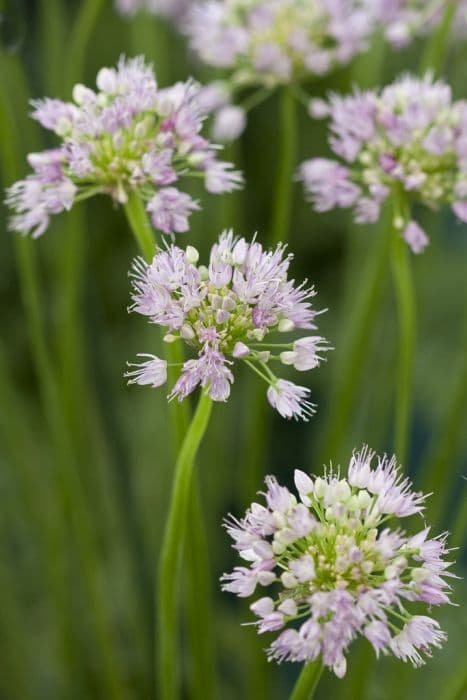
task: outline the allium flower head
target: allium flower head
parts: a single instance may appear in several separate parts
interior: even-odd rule
[[[419,667],[431,653],[430,647],[439,647],[446,637],[435,620],[421,613],[420,603],[432,606],[447,603],[450,588],[445,579],[449,576],[445,535],[430,539],[428,527],[409,537],[398,526],[397,519],[422,513],[425,496],[412,491],[411,483],[399,473],[395,458],[379,457],[365,447],[359,452],[354,452],[345,476],[331,469],[322,477],[311,476],[299,470],[294,471],[298,498],[272,476],[266,477],[265,505],[253,503],[241,521],[231,517],[224,523],[240,556],[247,564],[222,577],[223,590],[248,598],[260,587],[270,590],[249,607],[259,620],[255,624],[259,633],[279,632],[267,651],[269,659],[309,662],[319,658],[341,678],[346,672],[346,653],[351,642],[360,634],[367,638],[377,655],[390,653]]]
[[[298,329],[315,329],[314,321],[317,314],[310,302],[315,293],[305,282],[298,286],[287,277],[292,255],[285,255],[285,248],[280,246],[268,252],[256,241],[249,243],[243,238],[236,239],[230,231],[224,233],[212,248],[208,266],[198,265],[198,252],[189,245],[185,251],[173,245],[157,253],[150,265],[138,258],[133,267],[133,310],[149,318],[151,322],[167,329],[166,342],[185,342],[196,356],[183,364],[179,378],[169,395],[182,400],[200,384],[214,401],[226,401],[230,394],[230,385],[234,382],[233,367],[238,360],[246,363],[268,383],[267,397],[270,403],[283,417],[307,419],[314,411],[309,399],[310,389],[276,377],[270,367],[274,362],[294,365],[297,370],[303,371],[318,367],[329,347],[322,337],[314,335],[286,343],[277,338],[275,343],[267,336],[274,331],[280,334]],[[158,386],[166,381],[166,363],[153,355],[127,374],[131,383]]]
[[[425,35],[434,30],[442,18],[446,8],[446,0],[405,0],[368,0],[368,11],[372,13],[374,20],[382,26],[386,37],[391,44],[397,48],[401,48],[409,44],[415,36]],[[459,26],[465,31],[466,25],[467,2],[463,0],[458,0],[457,15],[454,22],[455,29],[459,30]]]
[[[393,194],[403,197],[407,205],[406,211],[401,212],[395,223],[414,252],[421,252],[428,242],[427,236],[416,222],[410,220],[410,205],[416,201],[434,209],[448,203],[459,219],[467,222],[467,101],[453,101],[450,87],[442,81],[434,81],[431,74],[422,79],[406,76],[379,91],[357,92],[347,97],[332,95],[327,104],[327,114],[330,119],[330,146],[340,161],[318,158],[306,161],[300,166],[299,176],[316,210],[322,212],[338,207],[354,207],[355,220],[359,223],[373,223],[379,218],[381,204]],[[316,113],[324,117],[324,102],[318,101]]]
[[[51,215],[72,207],[73,203],[99,193],[109,194],[116,202],[125,203],[131,191],[137,191],[147,204],[154,226],[165,233],[185,232],[188,228],[188,216],[200,205],[175,186],[182,176],[199,175],[204,177],[206,189],[214,193],[228,192],[240,186],[242,178],[229,164],[217,160],[217,147],[200,135],[204,116],[198,104],[199,86],[191,81],[163,89],[158,88],[152,67],[140,57],[128,60],[121,58],[117,68],[102,68],[97,75],[97,92],[79,84],[74,87],[72,103],[48,98],[34,102],[33,118],[62,139],[61,147],[29,155],[28,160],[34,172],[25,179],[16,183],[8,190],[7,203],[16,213],[11,222],[11,229],[39,236],[46,230]]]
[[[191,45],[205,63],[233,72],[232,81],[239,84],[264,84],[273,86],[312,76],[323,75],[338,65],[348,63],[353,56],[365,48],[367,38],[372,28],[371,16],[365,7],[365,0],[315,0],[311,2],[300,0],[204,0],[193,8],[187,23],[187,30]]]

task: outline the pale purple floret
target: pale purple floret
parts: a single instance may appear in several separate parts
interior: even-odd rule
[[[147,209],[151,216],[151,220],[155,228],[156,228],[167,234],[174,233],[182,233],[188,231],[189,227],[188,219],[191,212],[200,209],[199,204],[192,199],[188,194],[181,192],[177,189],[172,187],[167,187],[159,190],[148,203]]]
[[[433,209],[445,204],[450,205],[455,215],[462,221],[467,221],[467,102],[453,100],[450,87],[442,81],[435,81],[429,73],[422,79],[406,76],[379,91],[356,92],[352,95],[343,97],[333,94],[326,103],[322,100],[312,106],[311,114],[318,118],[330,117],[329,142],[332,150],[341,161],[318,158],[305,161],[299,168],[298,175],[304,186],[305,194],[318,212],[339,208],[353,208],[356,223],[375,223],[380,217],[382,205],[394,195],[398,201],[405,198],[406,205],[394,217],[394,224],[414,253],[421,253],[428,243],[428,237],[418,223],[411,218],[409,203],[419,202]]]
[[[217,160],[218,147],[200,135],[206,114],[198,100],[202,88],[191,80],[162,89],[158,87],[152,66],[145,64],[142,57],[131,59],[121,58],[116,68],[102,68],[96,77],[97,92],[80,84],[74,86],[72,104],[49,98],[33,102],[34,110],[32,115],[42,126],[53,131],[62,140],[59,148],[28,155],[28,161],[35,172],[8,189],[7,203],[15,212],[10,224],[13,230],[39,235],[45,231],[49,223],[49,216],[71,208],[74,202],[102,193],[109,194],[117,203],[126,204],[130,195],[136,193],[146,205],[155,227],[167,234],[186,232],[190,214],[201,207],[181,188],[182,177],[201,176],[208,191],[218,195],[242,187],[243,177],[230,163]]]
[[[374,452],[365,447],[353,453],[346,476],[330,467],[321,478],[295,470],[295,482],[299,499],[273,477],[266,477],[265,506],[254,502],[241,521],[230,516],[224,523],[234,542],[233,547],[247,564],[221,577],[222,589],[242,597],[253,595],[259,585],[272,588],[249,606],[255,617],[258,634],[279,632],[267,651],[269,659],[305,663],[319,659],[340,678],[345,675],[347,665],[346,656],[352,641],[362,634],[370,643],[377,656],[391,654],[418,667],[447,637],[433,618],[420,614],[420,604],[437,605],[448,603],[450,587],[445,579],[453,576],[448,571],[446,534],[431,540],[428,527],[409,538],[400,528],[397,519],[422,512],[424,496],[412,492],[410,482],[402,476],[394,458],[376,457]],[[394,529],[381,524],[393,519]]]
[[[308,388],[300,386],[285,380],[280,379],[270,386],[267,391],[267,397],[269,402],[278,412],[283,417],[289,419],[293,417],[300,418],[305,420],[314,413],[314,405],[307,400],[311,392]]]
[[[167,362],[153,355],[140,353],[137,357],[143,357],[150,358],[140,363],[128,363],[128,367],[136,368],[129,371],[124,376],[128,378],[128,384],[148,385],[155,388],[165,384],[167,380]]]
[[[212,247],[208,267],[198,265],[198,252],[190,246],[185,251],[174,245],[159,251],[149,265],[140,259],[135,261],[132,272],[134,289],[132,310],[148,317],[150,321],[167,329],[166,342],[184,342],[196,353],[196,357],[186,361],[181,368],[179,377],[168,397],[183,400],[200,385],[214,401],[227,401],[234,380],[233,367],[235,362],[243,361],[255,370],[269,385],[267,394],[269,401],[283,417],[307,420],[315,408],[308,400],[310,390],[277,377],[270,368],[270,360],[277,360],[285,364],[294,364],[302,371],[318,367],[323,360],[323,353],[331,349],[322,336],[308,336],[286,344],[278,339],[275,343],[265,342],[265,336],[272,331],[283,333],[298,329],[314,329],[317,312],[311,306],[310,301],[316,292],[304,283],[298,287],[287,276],[292,258],[281,245],[268,252],[255,240],[249,244],[244,238],[236,239],[231,232],[224,232]],[[135,383],[151,383],[152,360],[129,374]]]

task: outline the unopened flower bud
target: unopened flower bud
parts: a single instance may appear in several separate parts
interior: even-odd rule
[[[278,331],[281,332],[288,332],[292,331],[295,327],[295,325],[293,321],[289,319],[285,318],[284,318],[279,321],[278,326]]]

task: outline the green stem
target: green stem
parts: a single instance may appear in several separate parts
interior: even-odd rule
[[[189,599],[189,620],[199,619],[201,612],[209,610],[209,577],[208,564],[209,560],[208,545],[203,519],[198,485],[194,485],[191,495],[191,520],[193,532],[190,544],[190,554],[187,560],[192,579],[197,580],[196,591],[198,600],[192,595]],[[205,649],[213,649],[213,628],[210,615],[205,615],[203,622],[204,635],[202,643],[192,644],[193,670],[194,676],[193,697],[208,700],[214,696],[215,674],[214,653],[210,658]],[[157,250],[152,228],[142,200],[137,194],[131,192],[128,201],[124,207],[126,216],[142,256],[149,262]],[[173,446],[175,455],[180,452],[188,429],[190,418],[189,406],[187,402],[172,401],[169,405],[169,412]],[[183,345],[179,342],[166,344],[166,355],[169,366],[168,372],[169,382],[174,383],[179,375],[178,366],[184,362]],[[196,679],[204,679],[204,686],[201,690],[203,694],[199,694],[197,689],[201,687]],[[206,562],[203,567],[198,566],[200,561]]]
[[[467,328],[465,334],[465,340],[462,344],[463,351],[460,365],[455,374],[454,391],[445,415],[433,441],[431,452],[423,472],[423,490],[427,493],[433,493],[437,496],[429,499],[426,517],[428,522],[437,523],[441,520],[449,497],[453,490],[446,488],[447,465],[453,464],[465,439],[465,428],[467,417]]]
[[[391,258],[393,282],[397,307],[399,331],[398,345],[399,349],[395,402],[395,453],[400,463],[404,465],[406,461],[409,444],[411,421],[415,346],[416,318],[415,296],[411,268],[410,251],[399,230],[394,229],[393,234]]]
[[[193,478],[192,493],[190,500],[188,519],[192,526],[187,534],[186,555],[187,580],[186,584],[188,633],[189,637],[190,681],[188,689],[188,696],[194,700],[215,700],[219,697],[215,683],[215,667],[216,659],[214,639],[209,621],[212,617],[212,612],[210,608],[211,592],[211,581],[209,576],[210,566],[210,553],[206,541],[205,527],[198,527],[198,523],[203,524],[203,505],[198,480]]]
[[[446,6],[443,17],[436,30],[432,33],[430,41],[428,41],[420,63],[420,73],[423,74],[430,70],[437,74],[442,70],[446,52],[447,43],[458,5],[458,0],[448,0]]]
[[[344,311],[343,329],[340,339],[336,340],[335,363],[335,371],[331,396],[328,405],[329,406],[319,452],[322,461],[327,462],[330,458],[339,461],[341,457],[340,452],[348,427],[356,395],[370,345],[371,331],[374,327],[382,289],[385,282],[390,246],[390,228],[385,220],[384,225],[377,228],[372,234],[374,238],[360,274],[355,283],[356,287],[348,292],[348,298],[353,301]]]
[[[151,261],[155,254],[157,249],[157,245],[154,238],[153,229],[150,222],[142,198],[135,192],[130,192],[128,196],[128,200],[124,207],[127,218],[141,253],[147,262]]]
[[[453,547],[459,547],[461,550],[465,545],[467,530],[467,489],[465,483],[464,483],[462,496],[456,513],[452,527],[452,535],[450,538],[450,545]]]
[[[292,89],[284,88],[280,96],[279,141],[279,148],[275,192],[273,206],[273,216],[271,230],[271,244],[285,243],[289,240],[292,209],[293,175],[296,164],[297,138],[297,122],[295,98]]]
[[[100,557],[95,546],[94,529],[91,523],[84,493],[78,473],[68,428],[65,419],[58,385],[46,336],[44,310],[33,241],[16,236],[14,242],[21,291],[38,382],[40,395],[55,461],[54,484],[56,498],[70,518],[78,556],[90,602],[92,623],[94,627],[102,661],[102,683],[107,697],[122,700],[127,697],[121,667],[117,659],[106,600],[100,582]],[[2,154],[7,173],[17,178],[14,164],[22,161],[19,135],[16,121],[10,111],[11,106],[9,100],[11,93],[0,92],[0,131],[6,130],[0,141],[5,150]],[[21,66],[12,58],[12,68],[23,81]],[[8,60],[2,56],[2,65]]]
[[[201,394],[196,410],[182,446],[176,465],[172,494],[161,550],[158,573],[157,600],[157,624],[158,636],[157,659],[159,678],[159,700],[175,700],[178,696],[178,681],[180,674],[178,639],[179,629],[178,590],[181,554],[186,531],[190,493],[192,486],[193,470],[195,458],[208,424],[213,401],[205,394]]]
[[[317,660],[312,662],[307,663],[303,668],[291,694],[290,700],[311,700],[313,698],[324,668],[322,662]]]
[[[65,68],[65,88],[70,89],[73,84],[78,80],[82,78],[85,66],[85,62],[88,52],[89,41],[100,14],[106,4],[104,0],[86,0],[80,4],[80,9],[73,23],[73,28],[67,46],[67,60]]]

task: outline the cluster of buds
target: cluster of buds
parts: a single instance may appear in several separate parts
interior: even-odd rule
[[[226,401],[230,394],[230,386],[234,379],[232,368],[236,360],[244,362],[268,383],[267,395],[269,402],[283,417],[307,419],[313,412],[313,405],[308,401],[309,389],[277,377],[270,368],[274,362],[292,365],[301,372],[319,366],[323,353],[329,349],[327,342],[318,335],[303,337],[293,342],[266,342],[270,333],[276,332],[280,335],[298,329],[316,329],[314,322],[317,312],[312,309],[310,300],[316,293],[304,283],[297,287],[287,276],[292,255],[285,255],[284,246],[266,252],[258,242],[247,243],[244,238],[236,239],[231,231],[223,233],[211,251],[208,267],[198,264],[198,252],[191,245],[184,250],[173,245],[157,253],[150,265],[138,258],[133,267],[133,310],[149,318],[151,322],[167,328],[166,342],[184,342],[198,357],[184,362],[179,378],[170,393],[170,398],[183,399],[200,384],[214,401]],[[160,386],[167,381],[167,362],[151,354],[126,375],[132,383]]]
[[[422,512],[425,496],[412,491],[410,482],[399,474],[395,458],[379,457],[374,467],[374,453],[365,447],[359,452],[353,453],[346,477],[330,469],[324,477],[313,477],[299,470],[294,471],[299,499],[271,476],[266,478],[265,506],[254,502],[241,521],[231,517],[226,522],[226,527],[242,559],[249,563],[222,576],[223,589],[242,597],[251,596],[258,587],[272,587],[274,592],[257,600],[249,607],[259,620],[255,623],[259,633],[281,631],[268,650],[269,659],[309,662],[319,658],[341,678],[346,672],[346,652],[351,642],[360,634],[368,639],[377,655],[390,653],[417,666],[424,662],[423,655],[430,655],[430,646],[439,647],[446,637],[433,618],[410,611],[415,603],[433,606],[447,603],[449,587],[444,579],[449,576],[445,535],[431,539],[428,526],[411,537],[398,528],[389,529],[388,522]]]
[[[182,177],[203,177],[207,191],[216,194],[230,191],[241,186],[242,177],[230,164],[217,160],[217,147],[200,135],[205,116],[197,103],[200,87],[191,81],[163,89],[158,88],[152,67],[145,65],[142,58],[127,60],[121,58],[117,68],[102,68],[97,75],[97,92],[80,84],[74,87],[72,104],[55,99],[45,99],[33,103],[35,109],[32,116],[62,139],[60,147],[29,155],[28,160],[35,173],[9,187],[7,202],[16,213],[11,222],[13,230],[41,235],[49,224],[50,215],[70,209],[75,202],[102,193],[108,194],[118,203],[126,203],[130,192],[136,191],[145,203],[155,228],[170,234],[187,231],[189,213],[199,208],[199,203],[173,185]]]
[[[323,212],[338,207],[354,207],[356,223],[372,223],[379,219],[381,204],[393,195],[405,203],[394,222],[414,252],[421,252],[428,242],[428,238],[417,222],[410,219],[410,204],[421,203],[433,209],[447,203],[459,219],[467,222],[467,101],[453,101],[450,87],[442,81],[435,82],[429,74],[423,80],[407,76],[378,91],[358,92],[346,97],[332,95],[328,101],[312,100],[311,111],[316,118],[330,117],[330,146],[341,161],[317,158],[306,161],[300,166],[300,178],[317,211]]]

